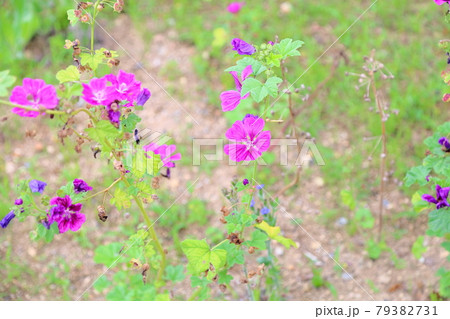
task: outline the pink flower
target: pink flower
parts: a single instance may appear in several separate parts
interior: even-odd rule
[[[80,213],[82,206],[80,203],[76,204],[72,204],[72,201],[69,195],[67,195],[63,198],[59,197],[55,197],[50,200],[50,205],[57,205],[51,208],[50,213],[48,220],[49,224],[56,222],[58,226],[60,233],[64,233],[68,230],[76,231],[80,229],[82,225],[86,220],[86,216],[82,213]]]
[[[233,14],[237,14],[245,4],[244,2],[233,2],[229,4],[227,8],[228,11]]]
[[[43,80],[39,79],[23,78],[23,86],[17,86],[11,91],[10,102],[16,104],[33,108],[38,109],[42,107],[49,109],[53,109],[57,106],[59,101],[54,87],[46,84]],[[38,111],[29,111],[15,106],[11,111],[23,117],[36,117],[41,113]]]
[[[90,80],[89,84],[83,84],[82,98],[90,104],[95,105],[108,105],[112,103],[117,97],[115,88],[111,86],[107,86],[107,81],[106,76],[102,78],[94,78]]]
[[[115,75],[111,74],[105,76],[107,80],[111,82],[117,94],[117,99],[124,101],[126,100],[130,103],[125,106],[131,106],[134,100],[135,101],[141,90],[141,82],[135,80],[135,75],[131,73],[127,73],[121,70],[119,70],[117,77]]]
[[[222,109],[225,113],[225,111],[231,111],[235,109],[243,99],[246,99],[250,94],[246,94],[245,96],[241,97],[242,84],[252,73],[252,65],[247,65],[249,66],[245,67],[241,74],[241,80],[240,80],[236,71],[231,71],[230,73],[233,77],[235,81],[236,90],[231,90],[223,92],[220,95]]]
[[[171,167],[175,167],[175,163],[172,161],[176,161],[181,159],[181,154],[179,153],[172,155],[176,150],[176,146],[174,145],[168,145],[162,144],[164,145],[159,146],[155,143],[150,143],[150,144],[143,146],[144,151],[148,152],[150,151],[160,156],[163,166],[171,168]],[[147,154],[147,157],[151,157],[151,156]]]
[[[225,135],[228,139],[235,142],[232,144],[228,144],[224,146],[224,152],[229,155],[231,160],[237,162],[254,160],[261,156],[263,151],[267,151],[270,145],[271,135],[270,131],[262,131],[265,123],[263,119],[251,114],[247,114],[242,121],[236,121],[227,131]]]
[[[434,0],[437,5],[441,5],[445,3],[449,3],[450,1],[450,0]]]

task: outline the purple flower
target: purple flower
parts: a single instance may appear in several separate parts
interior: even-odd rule
[[[86,102],[92,105],[108,105],[112,103],[117,97],[116,95],[116,91],[115,87],[111,86],[107,86],[107,80],[106,76],[102,78],[94,78],[90,80],[89,84],[82,83],[82,87],[83,85],[82,97]]]
[[[264,184],[259,184],[261,185],[257,185],[256,188],[256,189],[260,190],[261,189],[266,185]]]
[[[16,216],[14,212],[15,211],[11,211],[0,221],[0,225],[2,228],[6,228],[14,217]]]
[[[427,182],[431,181],[430,180],[430,175],[427,175],[425,179],[426,179]]]
[[[224,152],[229,155],[231,160],[238,162],[255,160],[262,155],[262,152],[267,151],[270,145],[271,137],[270,131],[262,131],[265,123],[263,119],[253,116],[246,115],[242,121],[236,121],[227,131],[225,135],[228,139],[234,142],[233,144],[226,144],[224,147]]]
[[[250,206],[250,207],[254,207],[255,203],[254,199],[251,199]]]
[[[143,106],[151,96],[151,92],[146,88],[145,88],[141,90],[136,99],[136,104],[139,106]]]
[[[249,184],[249,180],[248,179],[244,179],[242,183],[244,184],[242,185],[248,185]]]
[[[84,180],[80,179],[75,179],[73,182],[74,189],[75,193],[87,192],[91,190],[92,190],[92,186],[91,188]]]
[[[267,42],[268,44],[273,46],[274,44],[274,42],[273,41],[269,41]]]
[[[235,52],[236,50],[239,55],[251,55],[256,52],[256,49],[250,44],[238,38],[234,38],[231,42],[233,49]]]
[[[450,188],[450,187],[446,187],[442,188],[440,185],[436,185],[436,197],[435,199],[432,195],[426,194],[422,195],[422,199],[430,203],[436,204],[436,209],[439,209],[445,207],[449,207],[450,205],[447,200],[449,194]]]
[[[117,107],[115,109],[110,105],[108,105],[105,110],[106,110],[106,114],[109,121],[113,124],[119,124],[121,115],[120,107],[118,104]]]
[[[67,195],[63,198],[59,197],[55,197],[50,200],[50,205],[57,205],[51,208],[48,223],[51,224],[54,222],[57,222],[60,233],[64,233],[68,230],[76,231],[80,229],[82,225],[86,220],[85,214],[80,213],[82,207],[81,203],[76,204],[72,204],[72,201],[69,195]]]
[[[51,226],[51,224],[48,220],[44,220],[41,222],[44,227],[49,230]]]
[[[11,91],[10,102],[12,103],[34,108],[38,110],[40,106],[49,109],[55,109],[59,101],[54,87],[46,84],[43,80],[39,79],[24,78],[21,86],[17,86]],[[23,117],[36,117],[41,113],[38,111],[29,111],[15,106],[11,111]]]
[[[450,143],[446,137],[441,137],[438,141],[439,144],[443,146],[446,150],[450,150]]]
[[[241,100],[246,99],[250,94],[246,94],[245,96],[241,97],[242,84],[252,73],[252,67],[253,66],[249,65],[244,68],[241,74],[241,79],[239,79],[237,72],[233,71],[230,72],[234,79],[236,87],[236,90],[231,90],[223,92],[220,95],[222,109],[224,112],[233,110],[240,104]]]
[[[32,193],[40,193],[42,194],[46,187],[47,183],[37,180],[32,180],[29,182],[29,186]]]
[[[174,145],[163,145],[159,146],[155,143],[150,143],[150,144],[143,146],[144,151],[147,152],[152,152],[155,154],[160,155],[160,158],[163,164],[163,166],[168,167],[168,168],[175,167],[175,163],[172,161],[176,161],[181,159],[181,154],[179,153],[172,155],[176,150],[176,146]],[[151,156],[147,154],[147,157],[151,158]]]
[[[18,199],[16,199],[14,203],[14,204],[19,206],[23,204],[23,200],[20,198]]]
[[[269,208],[265,207],[263,207],[260,212],[262,215],[266,215],[269,214],[270,210]]]
[[[449,3],[450,1],[450,0],[434,0],[437,5],[441,5],[445,3]]]
[[[229,4],[227,8],[228,11],[233,14],[237,14],[245,4],[244,2],[233,2]]]
[[[111,74],[105,76],[106,79],[111,82],[114,88],[117,95],[117,99],[122,100],[122,101],[126,100],[131,103],[135,101],[140,92],[141,83],[135,79],[135,75],[131,73],[127,73],[122,70],[119,70],[117,77],[115,75]]]

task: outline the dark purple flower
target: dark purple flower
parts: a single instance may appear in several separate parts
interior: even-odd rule
[[[242,185],[248,185],[249,184],[249,180],[248,179],[244,179],[242,183],[244,184]]]
[[[430,180],[430,175],[427,175],[425,179],[426,179],[427,182],[431,181]]]
[[[439,209],[445,207],[450,207],[450,205],[447,200],[449,194],[450,188],[450,187],[446,187],[442,188],[440,185],[436,185],[436,197],[435,199],[432,195],[426,194],[422,195],[422,199],[430,203],[436,204],[436,209]]]
[[[41,222],[44,227],[49,230],[51,226],[51,224],[48,220],[44,220]]]
[[[14,203],[14,204],[19,206],[23,204],[23,200],[20,198],[18,199],[16,199]]]
[[[441,137],[438,141],[439,144],[443,146],[446,150],[450,150],[450,143],[446,137]]]
[[[92,186],[91,188],[84,180],[80,179],[75,179],[73,182],[74,189],[75,193],[77,193],[86,192],[92,190]]]
[[[151,96],[151,92],[146,88],[145,88],[141,90],[136,99],[136,104],[139,106],[143,106]]]
[[[117,110],[115,110],[110,106],[112,105],[108,105],[106,108],[107,116],[109,120],[112,124],[119,124],[120,122],[121,112],[118,105]]]
[[[268,44],[273,46],[274,44],[274,42],[273,41],[269,41],[267,42]]]
[[[16,216],[14,212],[15,211],[11,211],[0,221],[0,225],[2,228],[6,228],[14,217]]]
[[[262,215],[266,215],[269,214],[270,210],[269,208],[265,207],[263,207],[260,212]]]
[[[85,214],[80,213],[82,207],[82,203],[73,204],[71,199],[69,195],[67,195],[63,198],[59,197],[55,197],[50,200],[50,205],[57,205],[51,208],[49,217],[48,221],[50,225],[54,222],[57,222],[60,233],[64,233],[68,230],[76,231],[80,229],[82,225],[86,220]]]
[[[32,180],[29,182],[29,186],[30,188],[33,193],[37,193],[37,192],[42,194],[45,189],[45,188],[47,184],[44,182],[37,180]]]
[[[251,55],[256,52],[256,49],[250,44],[238,38],[234,38],[231,42],[233,49],[234,50],[240,55]]]

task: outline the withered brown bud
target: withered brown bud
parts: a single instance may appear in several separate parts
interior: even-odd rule
[[[256,271],[252,270],[248,272],[248,277],[250,278],[254,277],[257,273]]]
[[[222,293],[225,293],[227,289],[227,286],[224,284],[220,284],[219,286],[219,290],[220,289]]]
[[[103,3],[99,3],[97,7],[98,12],[99,11],[102,11],[104,8],[105,7]]]
[[[74,13],[75,17],[80,18],[82,14],[81,10],[77,10],[79,9],[75,10],[74,9]]]
[[[263,221],[264,217],[261,215],[257,217],[255,221],[258,223],[261,223]]]
[[[121,161],[115,160],[113,164],[113,166],[115,169],[120,171],[120,172],[124,174],[126,172],[125,167],[124,167],[122,162]]]
[[[115,58],[111,59],[110,58],[107,62],[107,65],[110,67],[118,66],[120,64],[120,60]]]
[[[104,56],[107,58],[111,58],[112,56],[111,52],[108,50],[104,50],[106,51],[103,51]]]
[[[81,49],[78,47],[74,47],[73,52],[73,56],[79,56],[81,53]]]
[[[155,201],[159,199],[158,195],[154,194],[151,195],[151,196],[154,201],[155,199]]]
[[[37,133],[36,130],[31,130],[27,129],[25,133],[25,136],[30,138],[34,138],[35,137]]]
[[[249,254],[253,254],[257,248],[253,246],[250,246],[248,249]]]
[[[108,217],[108,215],[106,213],[105,207],[103,205],[99,205],[98,207],[97,205],[98,216],[100,220],[100,221],[105,222],[106,222],[106,221]]]
[[[123,9],[123,5],[122,7],[118,2],[116,2],[113,7],[115,12],[116,12],[120,13]]]
[[[142,273],[144,273],[148,271],[150,267],[148,263],[146,263],[142,265]]]
[[[239,237],[239,234],[237,233],[232,233],[227,236],[228,241],[229,239],[231,244],[239,245],[243,243],[243,239],[242,241]]]
[[[141,264],[140,260],[136,259],[137,258],[132,258],[130,261],[130,262],[134,268],[141,268],[142,264]]]
[[[160,181],[159,177],[154,177],[152,180],[152,188],[155,189],[159,189],[160,187]]]
[[[77,144],[78,145],[75,145],[74,149],[78,154],[82,152],[82,148],[81,145]]]
[[[229,208],[225,207],[227,206],[223,206],[221,209],[221,211],[223,215],[223,216],[227,216],[231,213],[230,212]]]
[[[247,284],[248,282],[247,278],[242,278],[244,277],[240,278],[240,283],[243,284]]]
[[[265,265],[264,264],[260,264],[257,268],[257,273],[260,277],[261,276],[265,268]]]
[[[221,216],[220,219],[219,219],[222,224],[227,224],[227,222],[223,216]]]

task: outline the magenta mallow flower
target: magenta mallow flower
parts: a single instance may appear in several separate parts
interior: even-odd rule
[[[249,180],[248,179],[244,179],[242,183],[243,183],[244,186],[249,184]]]
[[[443,146],[446,150],[450,150],[450,144],[449,140],[445,137],[441,137],[438,141],[439,144]]]
[[[92,186],[91,188],[84,180],[80,179],[75,179],[73,182],[74,189],[75,193],[87,192],[91,190],[92,190]]]
[[[29,182],[29,186],[32,193],[40,193],[42,194],[46,186],[48,184],[42,181],[36,180],[32,180]]]
[[[233,110],[240,104],[241,100],[245,99],[250,95],[241,96],[242,84],[252,73],[252,67],[253,66],[249,65],[244,68],[241,74],[241,78],[240,80],[236,71],[232,71],[229,73],[233,76],[236,86],[236,90],[231,90],[223,92],[220,95],[222,109],[224,112]]]
[[[122,101],[126,101],[130,102],[125,106],[131,106],[133,102],[134,102],[141,91],[141,83],[135,79],[135,75],[131,73],[127,73],[120,69],[117,76],[112,74],[106,75],[105,78],[110,82],[111,82],[114,89],[117,95],[117,99]]]
[[[233,14],[237,14],[245,4],[245,2],[233,2],[229,4],[227,8],[228,11]]]
[[[263,119],[251,114],[247,114],[242,121],[236,121],[227,131],[225,135],[228,139],[234,142],[233,144],[228,144],[224,146],[224,152],[231,157],[230,159],[237,162],[254,160],[260,157],[265,150],[266,152],[270,145],[271,135],[270,131],[262,131],[265,123]]]
[[[57,222],[60,233],[64,233],[68,230],[76,231],[80,229],[82,225],[86,220],[86,216],[80,212],[82,207],[82,203],[73,204],[71,199],[69,195],[67,195],[63,198],[59,197],[55,197],[50,200],[50,205],[55,205],[50,209],[50,213],[48,217],[48,221],[49,225],[55,222]]]
[[[447,5],[450,1],[450,0],[434,0],[434,1],[437,5],[441,5],[445,3],[447,3]]]
[[[120,109],[120,105],[117,105],[117,107],[115,111],[111,106],[112,105],[108,105],[105,110],[106,110],[107,117],[112,124],[119,124],[120,122],[121,113]]]
[[[422,195],[422,199],[430,203],[436,204],[436,209],[439,209],[445,207],[449,207],[450,205],[447,200],[449,194],[450,188],[450,187],[446,187],[442,188],[440,185],[436,185],[436,197],[435,199],[432,195],[426,194]]]
[[[16,199],[14,203],[15,205],[19,206],[23,204],[23,199],[19,198],[20,199]]]
[[[11,211],[0,221],[0,225],[2,228],[6,228],[14,217],[16,216],[14,212],[15,211]]]
[[[146,88],[145,88],[141,90],[136,99],[136,105],[139,106],[143,106],[151,96],[151,92]]]
[[[94,78],[90,80],[89,84],[82,83],[82,87],[83,85],[82,97],[86,102],[92,105],[108,105],[112,103],[117,98],[116,93],[115,87],[111,86],[107,86],[107,80],[106,76],[101,78]]]
[[[41,112],[37,110],[41,107],[48,109],[55,109],[59,102],[55,88],[51,85],[46,84],[43,80],[39,79],[24,78],[21,86],[17,86],[11,91],[10,102],[16,104],[37,109],[35,111],[25,110],[19,107],[14,107],[11,111],[23,117],[37,117]]]
[[[231,42],[231,44],[233,48],[232,50],[237,51],[238,54],[241,55],[251,55],[256,52],[256,49],[250,44],[241,39],[237,38],[234,38]]]
[[[163,145],[159,146],[155,143],[150,143],[150,144],[143,146],[144,151],[147,152],[152,152],[155,154],[160,155],[160,158],[163,164],[163,166],[168,167],[168,168],[175,167],[175,163],[172,161],[176,161],[181,159],[181,154],[179,153],[172,155],[176,150],[176,146],[174,145]],[[151,157],[148,153],[146,157]]]

